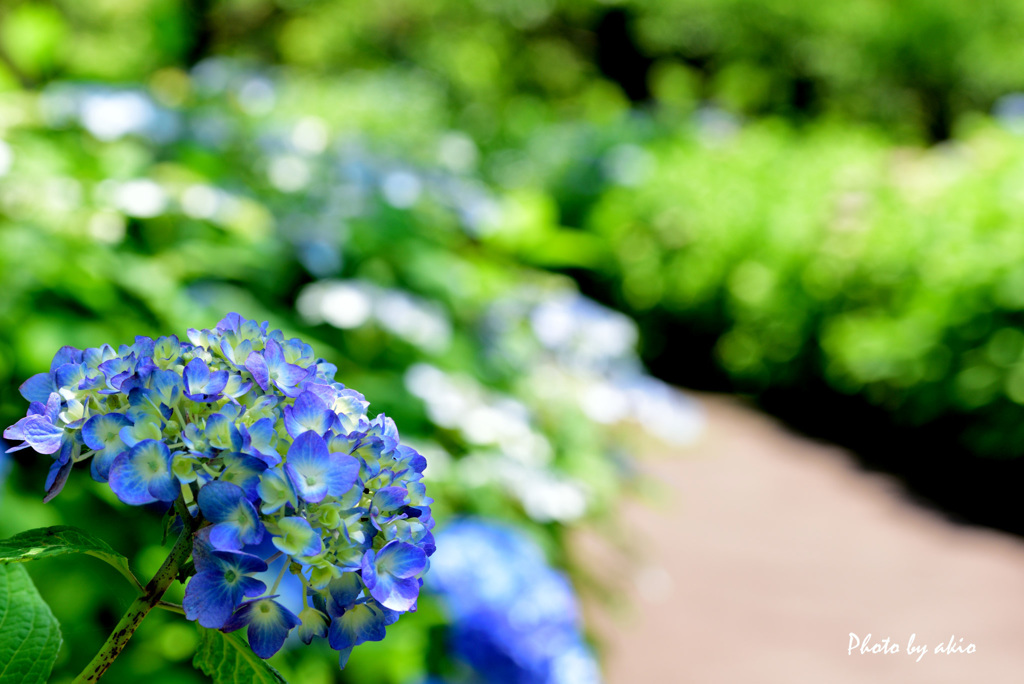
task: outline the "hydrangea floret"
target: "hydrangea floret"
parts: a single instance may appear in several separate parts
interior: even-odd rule
[[[422,480],[426,459],[401,441],[394,422],[381,413],[370,420],[364,396],[334,380],[337,367],[315,356],[311,346],[232,312],[211,330],[188,330],[187,343],[172,335],[154,340],[140,336],[129,346],[58,350],[48,372],[37,374],[20,387],[30,405],[26,416],[4,432],[4,438],[54,458],[45,484],[47,502],[63,489],[74,464],[88,461],[92,478],[107,485],[126,505],[159,507],[180,518],[187,544],[179,559],[177,577],[188,578],[182,610],[187,618],[209,628],[231,631],[246,628],[250,646],[263,659],[275,654],[293,629],[305,643],[325,637],[344,666],[354,646],[384,638],[386,627],[414,609],[434,545],[430,504]],[[295,574],[302,584],[302,610],[296,615],[275,599],[284,572]],[[256,577],[282,556],[287,559],[272,586]]]

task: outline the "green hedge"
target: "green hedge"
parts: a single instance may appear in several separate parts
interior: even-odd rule
[[[930,149],[894,147],[864,130],[824,126],[799,134],[781,124],[766,122],[739,129],[732,137],[712,139],[688,132],[650,145],[644,152],[651,168],[643,183],[628,187],[611,187],[592,203],[585,224],[608,248],[590,271],[612,281],[622,301],[635,311],[673,319],[719,336],[714,351],[718,364],[743,388],[757,392],[773,387],[800,385],[811,377],[822,378],[836,391],[858,395],[914,425],[953,414],[970,420],[965,439],[974,452],[1001,456],[1024,454],[1024,223],[1024,140],[988,124],[955,142]]]

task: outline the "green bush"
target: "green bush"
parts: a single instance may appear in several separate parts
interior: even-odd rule
[[[825,125],[799,135],[785,125],[768,122],[743,127],[731,137],[714,139],[688,132],[649,146],[650,173],[639,186],[609,188],[591,207],[585,226],[608,243],[608,253],[596,271],[612,279],[622,300],[636,312],[652,312],[719,335],[715,348],[717,363],[745,389],[756,391],[823,378],[835,391],[858,395],[914,425],[957,414],[970,420],[965,439],[974,452],[1004,456],[1024,454],[1024,429],[1020,420],[1024,398],[1024,215],[1024,140],[999,128],[983,124],[960,140],[930,149],[894,147],[866,131]]]
[[[1024,88],[1024,49],[1017,37],[1024,22],[1024,6],[1007,0],[985,0],[973,3],[909,0],[896,3],[861,0],[826,4],[811,0],[636,0],[628,5],[634,13],[637,40],[650,56],[687,69],[700,77],[700,97],[710,97],[732,110],[753,114],[778,114],[802,117],[837,114],[847,118],[880,122],[903,133],[941,139],[949,136],[956,118],[968,111],[987,111],[1000,95]]]

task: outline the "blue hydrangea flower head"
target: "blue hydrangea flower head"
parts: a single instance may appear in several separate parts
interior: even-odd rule
[[[335,381],[336,366],[316,357],[310,345],[232,313],[210,330],[188,330],[186,343],[177,337],[135,338],[133,344],[78,350],[67,346],[57,352],[48,371],[26,380],[20,391],[30,403],[26,416],[4,431],[4,438],[54,459],[46,483],[46,501],[61,492],[75,463],[88,461],[92,478],[108,485],[125,505],[185,506],[202,522],[193,543],[194,574],[187,584],[183,606],[187,618],[207,627],[230,631],[245,627],[253,651],[265,659],[278,651],[293,628],[304,642],[326,638],[344,666],[353,646],[381,638],[402,613],[413,611],[435,547],[430,503],[421,480],[427,461],[401,441],[394,421],[381,414],[371,419],[363,395]],[[288,572],[301,584],[302,602],[297,615],[278,600],[277,589]],[[271,562],[282,570],[271,587],[264,581]]]
[[[548,564],[540,548],[520,530],[493,522],[475,519],[464,519],[451,522],[438,536],[440,551],[431,558],[432,568],[426,584],[444,603],[452,623],[450,647],[454,655],[480,675],[484,681],[500,684],[600,684],[599,667],[581,635],[579,610],[575,594],[567,578]]]

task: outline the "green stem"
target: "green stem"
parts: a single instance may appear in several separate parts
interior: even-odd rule
[[[184,495],[182,492],[174,503],[175,511],[177,512],[182,521],[182,522],[186,529],[189,527],[190,523],[194,523],[192,517],[184,500]]]
[[[187,561],[191,554],[193,545],[193,535],[198,523],[190,515],[183,518],[184,527],[179,537],[165,561],[152,579],[146,586],[143,594],[134,600],[97,654],[75,680],[72,684],[84,684],[88,682],[96,682],[106,671],[122,651],[141,622],[152,609],[160,604],[163,594],[177,577],[180,566]]]
[[[176,604],[161,600],[157,603],[155,607],[180,614],[185,616],[185,611],[182,605]]]
[[[285,562],[271,589],[269,590],[268,595],[273,595],[276,591],[279,585],[282,580],[285,573],[289,566],[288,562]]]

